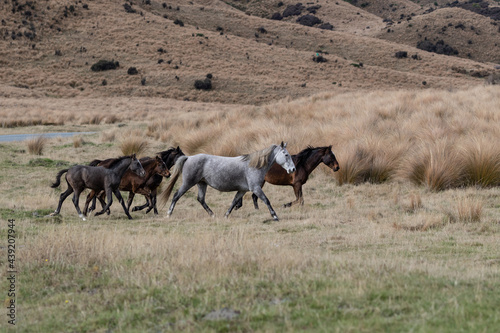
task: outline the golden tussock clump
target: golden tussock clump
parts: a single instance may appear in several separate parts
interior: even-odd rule
[[[29,154],[36,155],[42,155],[47,140],[43,135],[30,139],[29,138],[26,142]]]

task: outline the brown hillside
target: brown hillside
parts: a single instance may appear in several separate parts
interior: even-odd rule
[[[425,15],[416,16],[412,19],[403,21],[399,24],[395,24],[390,28],[390,32],[386,31],[379,34],[379,38],[416,47],[418,43],[425,40],[435,43],[440,40],[442,40],[458,52],[457,56],[472,59],[481,62],[491,62],[500,63],[500,32],[499,28],[493,20],[483,16],[464,9],[456,8],[444,8]]]
[[[179,1],[174,4],[157,1],[105,1],[73,2],[49,0],[45,1],[14,1],[0,4],[0,62],[2,69],[0,76],[0,95],[4,97],[30,96],[35,97],[165,97],[183,100],[228,103],[258,104],[287,97],[308,96],[322,91],[339,92],[362,89],[427,88],[443,88],[462,87],[482,84],[486,76],[495,72],[494,64],[430,53],[417,49],[411,39],[406,46],[398,40],[384,40],[386,25],[381,18],[343,1],[330,3],[318,1],[317,17],[333,25],[333,31],[301,25],[293,18],[278,20],[263,18],[277,8],[277,1],[262,1],[258,7],[239,8],[216,0]],[[91,66],[100,60],[118,61],[118,69],[96,72],[91,70]],[[212,75],[212,89],[208,91],[194,89],[195,80],[204,80],[208,74]],[[396,58],[395,53],[402,50],[408,52],[408,58]],[[313,57],[322,57],[328,62],[314,62]],[[137,74],[127,74],[130,67],[137,69]],[[372,37],[378,31],[381,38]],[[402,35],[396,31],[389,35]]]

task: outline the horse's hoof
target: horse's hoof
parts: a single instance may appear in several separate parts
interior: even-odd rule
[[[272,216],[274,221],[279,221],[278,217],[275,215]]]

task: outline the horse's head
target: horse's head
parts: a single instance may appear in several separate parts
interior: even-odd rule
[[[322,158],[322,162],[329,167],[335,172],[339,170],[339,164],[334,154],[331,149],[332,148],[331,144],[325,151],[325,153]]]
[[[156,156],[156,159],[157,165],[155,169],[155,172],[160,175],[167,178],[171,175],[165,163],[160,156]]]
[[[290,154],[289,153],[286,148],[286,143],[281,142],[281,145],[276,148],[278,150],[275,155],[275,162],[285,169],[286,170],[288,174],[295,172],[296,169]]]
[[[132,158],[132,161],[129,167],[130,170],[135,173],[141,177],[144,177],[146,173],[142,165],[138,159],[136,158],[136,154],[132,154],[130,157]]]
[[[171,148],[165,152],[160,153],[162,158],[166,165],[169,169],[173,167],[178,158],[185,155],[178,145],[177,148]]]

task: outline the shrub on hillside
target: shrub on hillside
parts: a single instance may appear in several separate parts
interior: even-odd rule
[[[419,41],[417,44],[417,48],[430,52],[447,55],[457,55],[459,54],[458,50],[455,49],[449,45],[444,43],[443,39],[438,41],[435,44],[427,40],[422,40],[424,41]]]
[[[199,90],[211,90],[212,88],[212,84],[211,80],[208,77],[203,80],[196,80],[194,84],[194,87]]]
[[[91,66],[91,70],[96,72],[101,71],[103,71],[115,69],[119,67],[119,62],[104,60],[99,60],[99,61]]]
[[[302,16],[297,19],[296,22],[302,25],[308,26],[311,27],[318,24],[321,24],[322,22],[320,19],[313,15],[309,14]]]
[[[283,17],[296,16],[300,15],[305,8],[302,4],[303,3],[296,3],[298,4],[288,6],[284,11],[283,13]]]

